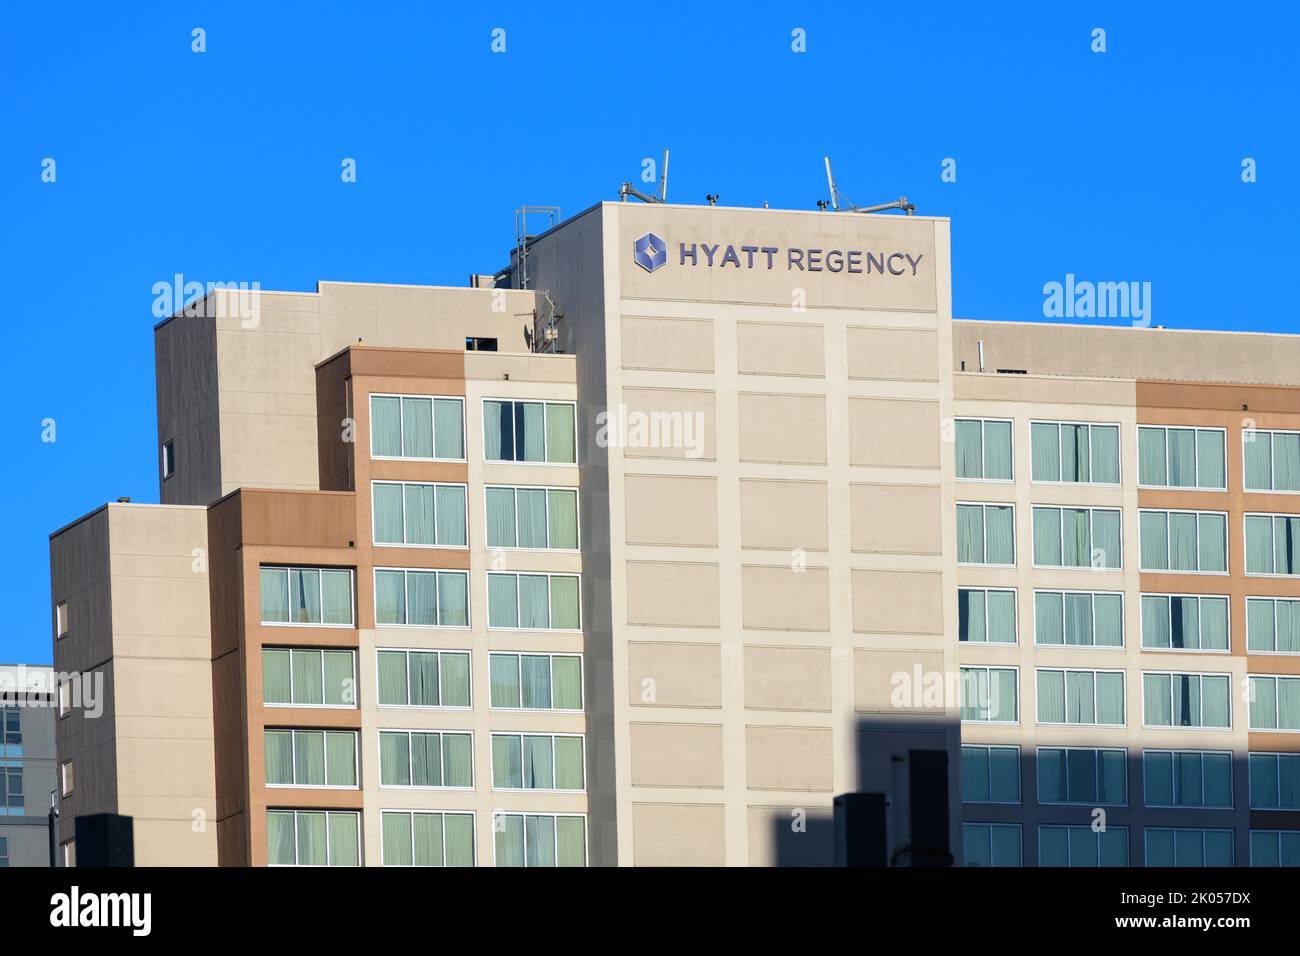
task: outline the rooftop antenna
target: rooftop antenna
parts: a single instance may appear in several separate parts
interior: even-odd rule
[[[859,207],[840,192],[834,180],[829,156],[825,156],[824,160],[830,196],[829,205],[833,211],[841,211],[841,204],[845,207],[844,211],[856,213],[872,213],[895,209],[900,209],[910,216],[915,212],[916,206],[909,202],[905,196],[891,202],[865,207]],[[824,210],[828,204],[825,200],[818,200],[817,207]]]
[[[626,201],[629,196],[638,199],[643,202],[662,204],[666,202],[666,191],[668,178],[669,156],[669,150],[665,148],[663,156],[662,171],[657,195],[643,193],[635,188],[630,182],[625,182],[620,185],[619,190],[620,201]]]
[[[516,250],[515,263],[519,283],[517,288],[529,289],[528,258],[530,241],[537,238],[537,234],[530,234],[527,225],[528,213],[540,214],[546,217],[548,221],[544,232],[554,227],[560,220],[561,212],[559,206],[524,205],[516,210]]]
[[[549,291],[544,289],[539,293],[549,309],[544,325],[539,334],[525,326],[524,333],[525,342],[533,353],[544,353],[563,354],[563,349],[558,342],[559,335],[558,328],[559,323],[564,317],[564,313],[559,313]],[[535,329],[538,323],[539,312],[535,307],[531,313]]]

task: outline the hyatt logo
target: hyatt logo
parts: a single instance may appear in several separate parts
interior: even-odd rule
[[[666,251],[667,245],[665,241],[653,233],[648,233],[634,241],[634,259],[637,265],[641,266],[647,272],[651,273],[666,264]]]

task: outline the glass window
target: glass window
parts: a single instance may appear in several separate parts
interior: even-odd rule
[[[1293,867],[1300,866],[1300,831],[1288,830],[1251,830],[1250,837],[1251,867]]]
[[[1295,731],[1300,729],[1300,677],[1280,676],[1258,676],[1250,675],[1248,679],[1249,689],[1249,730],[1262,730]]]
[[[1300,515],[1247,514],[1244,518],[1246,542],[1246,573],[1262,575],[1300,575]]]
[[[261,567],[260,575],[261,620],[263,624],[286,624],[316,626],[353,626],[353,571],[346,569],[276,567]]]
[[[1138,426],[1139,459],[1139,485],[1148,487],[1193,488],[1222,491],[1225,487],[1225,430],[1209,428],[1185,428],[1158,426]]]
[[[1032,478],[1034,482],[1052,482],[1118,484],[1120,477],[1119,450],[1119,426],[1110,424],[1055,422],[1033,422],[1031,426]]]
[[[1108,749],[1041,747],[1037,751],[1037,785],[1039,802],[1046,804],[1069,803],[1091,805],[1125,805],[1127,801],[1127,755],[1124,749]]]
[[[1249,651],[1264,653],[1300,653],[1300,600],[1249,597],[1246,601],[1247,609],[1247,646]]]
[[[1156,649],[1181,649],[1207,651],[1212,650],[1227,651],[1229,647],[1228,598],[1216,596],[1143,594],[1142,599],[1142,647]]]
[[[533,401],[490,400],[484,400],[484,456],[490,462],[576,463],[575,407],[572,403]]]
[[[579,790],[584,790],[584,770],[583,737],[576,735],[525,734],[492,734],[493,787],[497,789]]]
[[[1300,754],[1286,753],[1251,753],[1248,758],[1249,774],[1250,803],[1251,809],[1280,810],[1300,810]]]
[[[1243,431],[1244,487],[1249,491],[1300,492],[1300,432],[1264,431],[1247,429]]]
[[[1017,671],[1013,668],[961,667],[961,720],[968,721],[1014,723],[1018,721],[1017,686]]]
[[[408,569],[377,568],[375,572],[375,618],[377,626],[446,627],[468,627],[468,573],[463,571],[443,571]]]
[[[1144,724],[1154,727],[1187,727],[1230,728],[1230,675],[1154,672],[1143,672]]]
[[[1059,723],[1089,725],[1124,725],[1124,673],[1116,671],[1040,669],[1036,671],[1037,685],[1037,718],[1039,723]]]
[[[338,731],[269,729],[264,732],[265,776],[267,786],[356,788],[357,784],[357,734],[353,731]]]
[[[999,420],[956,419],[956,447],[957,477],[961,479],[1010,481],[1013,473],[1012,435],[1012,422]]]
[[[1012,505],[995,505],[979,503],[958,503],[957,511],[958,561],[965,564],[1015,565],[1014,541],[1014,510]]]
[[[1039,827],[1039,867],[1128,867],[1128,827],[1119,826],[1096,830],[1089,826],[1067,826],[1045,825]]]
[[[964,823],[963,828],[964,866],[999,867],[1018,867],[1022,865],[1021,837],[1021,827],[1017,824]]]
[[[267,704],[305,706],[356,707],[354,651],[344,649],[330,650],[267,647],[262,650],[263,676],[263,702]]]
[[[1144,782],[1145,802],[1148,807],[1187,807],[1228,808],[1232,807],[1231,753],[1223,752],[1149,750],[1144,753]]]
[[[382,649],[377,652],[378,676],[378,701],[380,706],[466,708],[470,706],[470,657],[469,652],[420,650]]]
[[[359,813],[351,811],[287,810],[268,810],[267,815],[268,849],[268,864],[274,866],[360,866],[359,837]]]
[[[432,484],[405,482],[372,482],[374,543],[382,545],[465,547],[467,543],[466,508],[466,486],[455,484]]]
[[[1020,764],[1018,747],[962,745],[962,766],[963,802],[1020,803]]]
[[[456,397],[377,395],[371,394],[371,435],[372,457],[456,460],[465,460],[463,399]]]
[[[0,763],[0,816],[24,816],[24,796],[23,765],[15,760],[6,760]]]
[[[382,842],[382,866],[449,866],[470,867],[475,865],[474,846],[474,815],[464,812],[382,811],[381,816]]]
[[[580,630],[579,593],[579,578],[573,575],[512,573],[489,572],[488,577],[489,629],[529,629]]]
[[[1227,519],[1224,513],[1211,512],[1141,510],[1140,515],[1140,570],[1215,573],[1227,573]]]
[[[1041,567],[1061,567],[1119,569],[1122,565],[1120,511],[1108,509],[1041,507],[1033,507],[1033,526],[1034,564]]]
[[[472,759],[472,741],[470,733],[399,731],[381,730],[379,734],[380,752],[380,782],[383,787],[454,788],[471,788],[473,784]]]
[[[1016,591],[1007,589],[959,588],[959,641],[975,643],[1016,643]]]
[[[1035,643],[1044,646],[1076,646],[1123,647],[1123,594],[1111,592],[1035,591]]]
[[[556,710],[580,711],[582,707],[582,685],[581,656],[571,655],[492,653],[490,659],[491,707],[505,709]]]
[[[494,815],[493,825],[495,849],[495,865],[499,867],[586,867],[586,846],[585,817],[579,815],[519,814],[498,813]]]
[[[575,489],[488,486],[485,491],[487,513],[486,520],[488,548],[516,548],[577,550],[578,543],[577,493]]]
[[[1145,832],[1145,862],[1148,867],[1198,867],[1233,866],[1233,832],[1229,830],[1158,828],[1147,828]]]

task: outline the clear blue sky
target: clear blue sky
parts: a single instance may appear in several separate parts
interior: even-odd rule
[[[933,4],[653,3],[571,5],[561,14],[542,4],[156,2],[7,4],[0,29],[0,235],[12,408],[3,418],[5,513],[0,590],[11,613],[0,661],[50,660],[48,533],[117,495],[157,501],[151,286],[178,273],[204,281],[257,281],[266,289],[312,290],[318,279],[454,285],[504,264],[520,203],[555,204],[574,214],[638,176],[642,159],[671,147],[670,201],[699,202],[712,191],[726,204],[810,208],[826,194],[821,156],[830,153],[841,188],[860,205],[908,195],[923,213],[952,217],[954,313],[986,320],[1042,320],[1043,284],[1072,273],[1083,279],[1151,281],[1153,322],[1173,327],[1300,331],[1293,292],[1298,150],[1294,4],[1167,3]],[[1242,158],[1258,161],[1258,183],[1241,182]],[[340,182],[342,158],[357,160],[357,183]],[[941,160],[957,160],[957,183],[940,182]],[[1105,28],[1107,53],[1090,52],[1092,28]],[[506,29],[506,53],[491,53],[491,30]],[[207,53],[191,53],[193,28],[206,30]],[[791,52],[792,29],[806,30],[807,53]],[[56,160],[57,182],[40,181],[44,158]],[[56,421],[56,442],[41,441],[45,418]]]

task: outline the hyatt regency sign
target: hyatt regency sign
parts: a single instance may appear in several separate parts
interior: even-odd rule
[[[870,274],[915,277],[924,254],[906,252],[743,245],[679,242],[675,257],[679,265],[703,268],[765,269],[770,270],[783,268],[788,272]],[[647,233],[634,241],[634,261],[645,271],[652,273],[667,263],[669,248],[667,242],[654,233]]]

